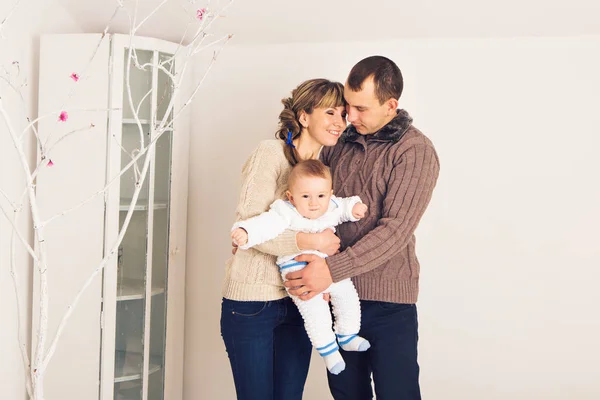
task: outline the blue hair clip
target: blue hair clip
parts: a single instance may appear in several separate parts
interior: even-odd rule
[[[287,139],[285,143],[291,147],[291,148],[295,148],[295,147],[292,140],[292,132],[288,130]]]

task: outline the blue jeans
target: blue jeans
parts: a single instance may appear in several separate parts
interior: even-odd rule
[[[371,382],[371,373],[373,377],[377,400],[420,400],[419,369],[417,357],[418,326],[416,305],[361,300],[361,329],[359,334],[370,342],[371,348],[365,352],[348,352],[341,350],[342,355],[346,363],[346,369],[337,376],[328,373],[328,378],[330,390],[335,400],[365,400],[373,398]]]
[[[274,301],[237,301],[222,299],[221,332],[230,361],[238,400],[301,400],[309,367],[312,346],[304,328],[303,320],[297,308],[290,298]]]

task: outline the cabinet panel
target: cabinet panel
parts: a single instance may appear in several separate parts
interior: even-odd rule
[[[36,191],[42,218],[46,219],[57,213],[73,207],[103,188],[105,182],[106,160],[106,142],[109,74],[108,70],[109,40],[98,35],[43,35],[40,44],[39,116],[65,110],[68,116],[67,121],[59,122],[57,116],[43,119],[37,124],[42,141],[53,143],[77,129],[82,130],[65,138],[48,155],[54,166],[45,166],[49,159],[43,160]],[[50,223],[45,230],[49,264],[46,274],[48,280],[49,312],[47,348],[54,336],[59,323],[80,288],[103,259],[104,227],[104,197],[100,195],[86,205]],[[81,298],[65,328],[53,358],[48,367],[45,380],[45,393],[47,399],[70,399],[76,392],[79,399],[97,399],[98,395],[101,295],[101,274],[99,274]],[[36,270],[34,274],[32,339],[34,352],[37,344],[37,330],[39,318],[40,275]],[[69,76],[76,72],[81,78],[76,82]]]
[[[59,319],[83,282],[106,254],[111,256],[105,267],[82,298],[51,364],[46,379],[46,397],[63,399],[140,400],[181,399],[182,388],[185,279],[185,241],[187,202],[188,122],[167,122],[178,112],[167,109],[174,91],[168,76],[174,73],[177,62],[171,57],[178,45],[154,39],[136,37],[132,43],[127,35],[51,35],[41,41],[40,114],[70,106],[98,110],[84,113],[68,108],[69,122],[40,122],[40,134],[60,137],[77,128],[94,124],[93,135],[86,133],[71,136],[52,155],[54,166],[43,169],[38,181],[38,194],[46,217],[75,204],[112,182],[107,192],[48,228],[53,238],[48,244],[50,256],[61,261],[49,272],[51,333],[55,331]],[[154,150],[142,155],[125,173],[119,174],[156,137],[163,118],[168,128],[156,141]],[[137,185],[141,188],[121,244],[116,246],[119,233],[125,222]],[[57,97],[67,84],[77,85],[72,104]],[[129,45],[134,45],[137,62],[127,63]],[[150,160],[147,174],[143,182],[141,176],[146,156]],[[74,82],[70,77],[73,72],[80,74],[80,82]],[[131,96],[126,92],[128,67]],[[86,67],[100,42],[94,61]],[[137,120],[131,109],[140,109]],[[158,62],[164,70],[151,66]],[[143,71],[136,67],[147,63]]]
[[[153,52],[148,50],[137,50],[132,53],[132,58],[129,63],[130,67],[128,76],[125,68],[123,75],[123,86],[127,88],[127,80],[129,77],[129,84],[131,88],[131,93],[125,90],[123,92],[123,119],[134,119],[134,110],[138,110],[138,118],[146,121],[150,121],[151,110],[152,72]],[[124,49],[125,54],[124,56],[126,65],[130,54],[129,49]],[[136,68],[136,64],[144,68]]]
[[[143,80],[133,63],[128,65],[127,58],[131,52],[121,47],[131,45],[118,36],[113,39],[113,69],[126,75],[127,68],[131,69],[130,73],[144,89],[130,88],[139,93],[130,97],[134,99],[133,109],[145,107],[148,99],[150,114],[140,114],[140,126],[132,114],[127,116],[127,108],[132,109],[124,80],[114,79],[112,87],[114,111],[111,115],[111,127],[120,132],[111,148],[111,165],[119,164],[121,168],[125,167],[140,150],[142,140],[145,145],[155,143],[154,150],[142,156],[132,170],[123,174],[118,185],[111,193],[111,202],[119,199],[119,227],[122,225],[133,196],[136,182],[140,183],[140,176],[146,156],[150,158],[148,173],[141,186],[141,190],[126,234],[120,248],[116,276],[112,276],[110,269],[105,276],[107,299],[105,308],[110,316],[114,315],[104,329],[107,339],[103,344],[103,360],[109,363],[114,360],[114,370],[103,369],[103,400],[109,399],[108,394],[124,396],[141,389],[141,400],[162,400],[169,397],[164,395],[166,355],[170,352],[166,343],[169,316],[167,311],[170,294],[167,287],[170,279],[169,255],[171,223],[172,167],[173,160],[172,149],[173,136],[177,134],[171,126],[157,139],[158,131],[163,118],[169,118],[168,105],[171,99],[172,89],[167,73],[156,66],[157,63],[171,74],[174,70],[174,61],[162,44],[161,51],[152,48],[152,40],[142,40],[133,42],[138,60],[142,54],[156,65],[145,71]],[[115,240],[117,233],[117,228],[113,221],[117,213],[111,209],[107,213],[107,241]],[[135,382],[125,388],[122,373],[130,365],[134,373],[126,376]],[[183,332],[183,325],[171,325],[171,330]],[[116,280],[117,284],[113,298],[110,286]],[[107,380],[113,376],[112,386]],[[150,89],[144,87],[150,81]],[[187,162],[187,158],[177,162]],[[182,353],[178,360],[183,361]]]

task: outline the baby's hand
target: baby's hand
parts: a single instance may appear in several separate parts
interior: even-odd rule
[[[360,219],[364,217],[365,216],[368,209],[367,205],[363,203],[358,203],[353,206],[352,210],[352,214],[354,218]]]
[[[244,246],[248,241],[248,233],[242,228],[235,228],[231,233],[231,237],[234,242],[239,246]]]

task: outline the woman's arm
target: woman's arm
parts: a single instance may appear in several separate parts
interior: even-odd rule
[[[322,232],[318,233],[310,233],[298,232],[296,237],[297,245],[300,250],[316,250],[331,256],[339,252],[340,240],[331,229],[326,229]]]
[[[282,159],[282,152],[281,143],[274,141],[263,141],[253,153],[244,165],[242,172],[243,179],[239,201],[236,211],[236,221],[245,220],[260,214],[268,210],[271,203],[277,199],[278,188],[278,179],[286,165],[287,161]],[[301,252],[296,243],[296,232],[288,230],[274,239],[253,248],[264,253],[277,256],[294,254]]]

